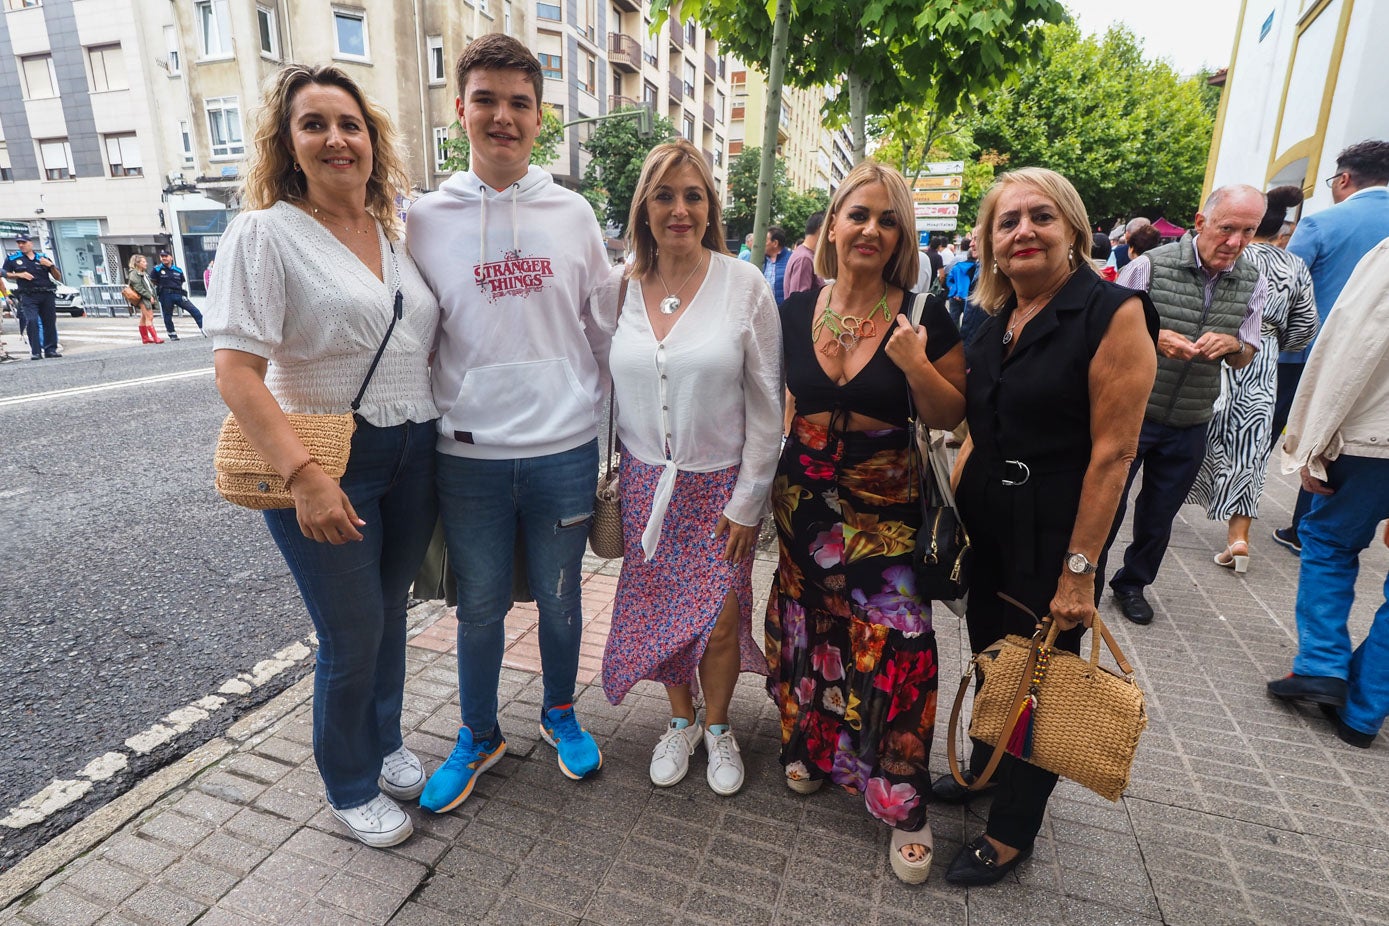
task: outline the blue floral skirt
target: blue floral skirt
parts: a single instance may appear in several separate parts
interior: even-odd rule
[[[779,565],[766,615],[766,654],[770,671],[768,689],[780,712],[782,733],[781,763],[797,777],[830,781],[863,797],[870,814],[892,826],[912,832],[924,823],[930,783],[929,762],[937,700],[937,652],[929,604],[918,597],[910,561],[920,517],[904,429],[834,434],[797,416],[781,457],[772,496],[781,550]]]

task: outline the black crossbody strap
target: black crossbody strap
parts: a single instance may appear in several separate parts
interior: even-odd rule
[[[351,404],[351,409],[354,413],[359,410],[362,399],[378,365],[389,341],[396,323],[403,317],[403,294],[400,287],[400,273],[393,243],[388,243],[392,256],[392,268],[396,284],[393,307],[390,323],[380,345],[377,350],[360,388]]]

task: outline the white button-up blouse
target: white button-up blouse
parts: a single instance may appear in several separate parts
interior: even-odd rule
[[[710,472],[740,466],[732,496],[722,513],[732,522],[749,527],[758,524],[766,508],[779,457],[782,420],[781,328],[777,308],[763,277],[748,263],[714,253],[704,280],[665,339],[658,341],[647,317],[640,280],[630,281],[624,305],[616,306],[623,268],[619,266],[593,296],[593,314],[599,325],[613,334],[608,364],[613,384],[618,431],[624,450],[643,463],[663,467],[642,539],[643,550],[648,560],[654,555],[678,472]]]

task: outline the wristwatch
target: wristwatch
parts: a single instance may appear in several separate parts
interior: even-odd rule
[[[1094,574],[1098,568],[1097,564],[1090,561],[1083,553],[1075,552],[1068,552],[1066,556],[1065,563],[1066,567],[1071,572],[1078,575],[1085,575]]]

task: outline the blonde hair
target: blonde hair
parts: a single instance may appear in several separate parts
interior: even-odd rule
[[[838,251],[829,244],[828,235],[850,195],[860,187],[874,183],[882,184],[886,190],[891,208],[897,217],[900,234],[895,252],[884,267],[883,280],[904,290],[909,290],[916,284],[919,268],[920,256],[916,243],[912,198],[904,178],[895,170],[869,158],[861,162],[850,171],[833,195],[820,230],[815,251],[814,271],[826,280],[838,277]]]
[[[290,117],[294,99],[300,90],[310,85],[338,87],[350,95],[361,109],[372,145],[373,163],[366,187],[365,209],[386,229],[388,237],[398,238],[403,231],[396,202],[409,189],[409,181],[398,146],[398,136],[386,111],[368,99],[355,81],[336,65],[288,65],[268,79],[262,94],[243,193],[244,206],[249,209],[266,209],[281,201],[303,203],[307,195],[307,179],[296,167],[290,139]]]
[[[997,268],[993,246],[993,226],[999,200],[1006,189],[1019,184],[1031,187],[1052,201],[1071,229],[1070,244],[1074,251],[1077,265],[1095,271],[1088,259],[1093,242],[1089,229],[1088,215],[1084,203],[1070,181],[1055,171],[1038,167],[1026,167],[1005,173],[998,178],[982,199],[976,222],[976,245],[980,267],[977,284],[971,300],[990,314],[996,314],[1015,295],[1011,280]]]
[[[136,269],[136,262],[140,260],[147,260],[147,256],[142,253],[137,252],[137,253],[132,254],[127,263],[127,269],[128,271]]]
[[[628,220],[628,234],[635,257],[628,272],[629,278],[642,279],[655,268],[657,244],[648,222],[648,202],[672,172],[686,165],[695,167],[704,186],[709,210],[708,222],[701,239],[702,246],[718,254],[728,254],[724,241],[720,200],[708,165],[700,151],[688,140],[680,138],[659,144],[650,151],[644,163],[633,197]]]

